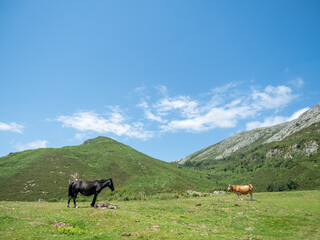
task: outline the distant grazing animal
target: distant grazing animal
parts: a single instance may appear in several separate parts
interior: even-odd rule
[[[249,192],[250,196],[250,200],[254,200],[252,198],[253,190],[253,186],[251,184],[242,186],[238,185],[231,185],[231,183],[228,187],[228,191],[235,191],[235,192],[238,196],[238,200],[240,200],[240,196],[242,201],[243,200],[241,196],[243,194],[243,195],[247,195]]]
[[[109,187],[113,192],[114,190],[114,186],[111,178],[109,179],[104,179],[92,181],[82,181],[82,180],[74,182],[71,182],[69,186],[69,197],[67,206],[69,209],[69,204],[71,199],[73,199],[75,209],[76,207],[77,209],[76,202],[76,198],[79,191],[82,195],[89,196],[94,194],[93,200],[92,201],[91,206],[94,207],[97,197],[97,196],[105,187]]]

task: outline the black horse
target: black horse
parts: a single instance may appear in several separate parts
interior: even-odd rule
[[[73,199],[75,209],[76,207],[77,209],[76,203],[76,199],[77,195],[79,192],[85,196],[89,196],[94,194],[94,197],[92,201],[91,206],[94,207],[97,197],[97,196],[105,187],[109,187],[113,192],[114,190],[114,186],[111,178],[109,179],[104,179],[92,181],[82,181],[82,180],[74,182],[71,182],[69,186],[69,197],[67,206],[69,209],[69,204],[71,199]]]

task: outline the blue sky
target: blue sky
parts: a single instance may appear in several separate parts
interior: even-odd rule
[[[99,136],[108,136],[151,156],[166,161],[175,160],[222,140],[238,132],[258,127],[268,126],[291,120],[318,103],[320,94],[320,1],[118,1],[16,1],[2,0],[0,7],[0,157],[18,151],[43,147],[55,148],[80,144],[87,139]]]

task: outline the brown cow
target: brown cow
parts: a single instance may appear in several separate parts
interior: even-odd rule
[[[238,200],[240,200],[240,196],[242,201],[243,200],[241,196],[243,194],[243,195],[247,195],[249,192],[250,196],[250,200],[254,200],[252,198],[253,189],[253,186],[251,184],[242,186],[238,185],[231,185],[231,183],[228,187],[228,191],[235,191],[235,192],[238,196]]]

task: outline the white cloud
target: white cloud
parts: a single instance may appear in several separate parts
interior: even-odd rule
[[[85,133],[79,133],[75,134],[75,137],[74,138],[78,140],[82,140],[86,138],[87,136],[87,134]]]
[[[253,105],[257,110],[264,109],[275,109],[277,110],[285,106],[295,98],[295,95],[292,94],[292,89],[286,86],[278,86],[276,87],[272,86],[268,86],[261,92],[255,89],[251,95],[254,102]]]
[[[201,132],[210,130],[216,128],[235,128],[240,120],[245,120],[265,114],[269,112],[275,113],[281,110],[296,98],[291,88],[287,86],[268,86],[263,89],[254,88],[250,86],[242,87],[240,82],[226,84],[227,85],[213,89],[204,94],[200,95],[195,98],[185,95],[176,95],[170,96],[169,92],[165,86],[159,86],[155,88],[157,93],[153,95],[148,95],[146,87],[141,87],[134,90],[140,100],[135,106],[141,109],[143,113],[143,118],[136,115],[137,121],[125,117],[119,107],[113,107],[107,115],[103,115],[90,111],[77,112],[71,115],[65,115],[57,117],[56,121],[61,122],[63,127],[73,128],[81,132],[76,134],[77,139],[82,138],[89,131],[103,134],[107,134],[111,133],[120,136],[141,139],[148,139],[153,137],[158,133],[183,131],[192,132]],[[262,122],[257,121],[248,123],[246,128],[250,129],[261,126],[268,126],[280,123],[288,120],[289,118],[279,116],[267,118]]]
[[[250,122],[246,124],[246,129],[249,130],[257,128],[273,126],[279,124],[286,122],[291,121],[297,118],[302,114],[308,110],[310,109],[308,108],[304,108],[299,110],[294,113],[289,117],[279,116],[272,116],[265,119],[264,120],[263,122],[256,121]]]
[[[262,90],[260,90],[248,87],[242,91],[234,88],[240,85],[238,81],[212,90],[208,93],[203,95],[196,100],[188,96],[169,96],[167,90],[164,86],[159,90],[162,94],[162,98],[158,99],[153,103],[144,99],[138,106],[143,108],[145,119],[162,124],[158,126],[162,132],[174,132],[178,131],[201,132],[217,128],[229,128],[236,127],[239,120],[246,119],[256,116],[267,110],[272,111],[279,111],[292,101],[295,97],[291,88],[284,86],[268,86]],[[271,119],[267,119],[265,124],[270,124],[284,121],[281,117]],[[251,126],[256,126],[252,122]],[[209,97],[209,100],[204,100]],[[254,123],[257,125],[260,123]]]
[[[300,88],[304,85],[304,82],[302,78],[301,77],[297,77],[296,79],[289,81],[289,82],[293,87]]]
[[[203,115],[196,117],[187,119],[179,120],[175,120],[171,121],[166,125],[161,126],[161,128],[165,131],[173,132],[179,130],[183,129],[184,130],[194,132],[199,132],[208,130],[213,128],[220,127],[222,128],[231,127],[235,126],[236,122],[235,118],[231,118],[232,113],[230,111],[222,109],[217,108],[213,108],[215,109],[212,109],[207,113]]]
[[[22,133],[23,132],[24,126],[22,125],[20,125],[14,122],[8,123],[10,124],[0,122],[0,131],[9,131],[18,133]]]
[[[191,100],[191,98],[187,96],[177,96],[179,97],[171,98],[165,98],[161,99],[158,103],[155,104],[154,109],[161,115],[166,115],[171,111],[175,110],[179,110],[182,116],[187,118],[191,118],[197,116],[198,116],[198,102],[194,100]]]
[[[287,121],[288,118],[287,117],[279,116],[272,116],[267,118],[262,122],[257,121],[253,121],[246,124],[246,129],[249,130],[257,128],[273,126]]]
[[[296,119],[305,112],[309,110],[311,108],[306,107],[306,108],[301,109],[292,114],[292,115],[288,120],[288,121],[292,121],[292,120]]]
[[[217,94],[225,93],[229,90],[239,85],[241,83],[239,82],[230,82],[223,86],[217,87],[211,90],[212,93]]]
[[[103,117],[93,112],[79,112],[74,114],[70,116],[59,116],[56,120],[63,123],[63,127],[73,128],[77,130],[82,132],[91,131],[103,134],[106,133],[112,133],[118,136],[125,136],[135,138],[145,139],[149,138],[153,136],[153,132],[143,130],[143,124],[138,122],[131,125],[124,123],[125,119],[118,108],[113,108],[108,118]]]
[[[162,117],[151,112],[151,110],[147,102],[146,101],[142,101],[142,102],[137,105],[137,106],[142,108],[144,112],[145,118],[149,120],[158,122],[163,123],[167,122],[167,121],[162,119]]]
[[[28,143],[25,144],[17,143],[15,146],[18,151],[22,151],[31,149],[46,148],[48,143],[48,141],[46,140],[38,140]]]
[[[168,95],[168,91],[166,86],[161,85],[155,88],[157,88],[157,89],[160,93],[161,94],[165,97],[169,96]]]
[[[154,114],[149,110],[145,110],[145,117],[150,120],[156,121],[162,123],[168,122],[165,120],[163,120],[161,116],[157,116]]]
[[[228,128],[235,127],[239,119],[245,118],[253,114],[253,113],[249,108],[245,107],[238,106],[233,108],[213,108],[199,116],[193,118],[180,120],[175,120],[171,121],[166,125],[162,125],[161,128],[163,131],[170,132],[174,132],[178,130],[184,130],[194,132],[200,132],[205,131],[219,127],[220,128]]]

